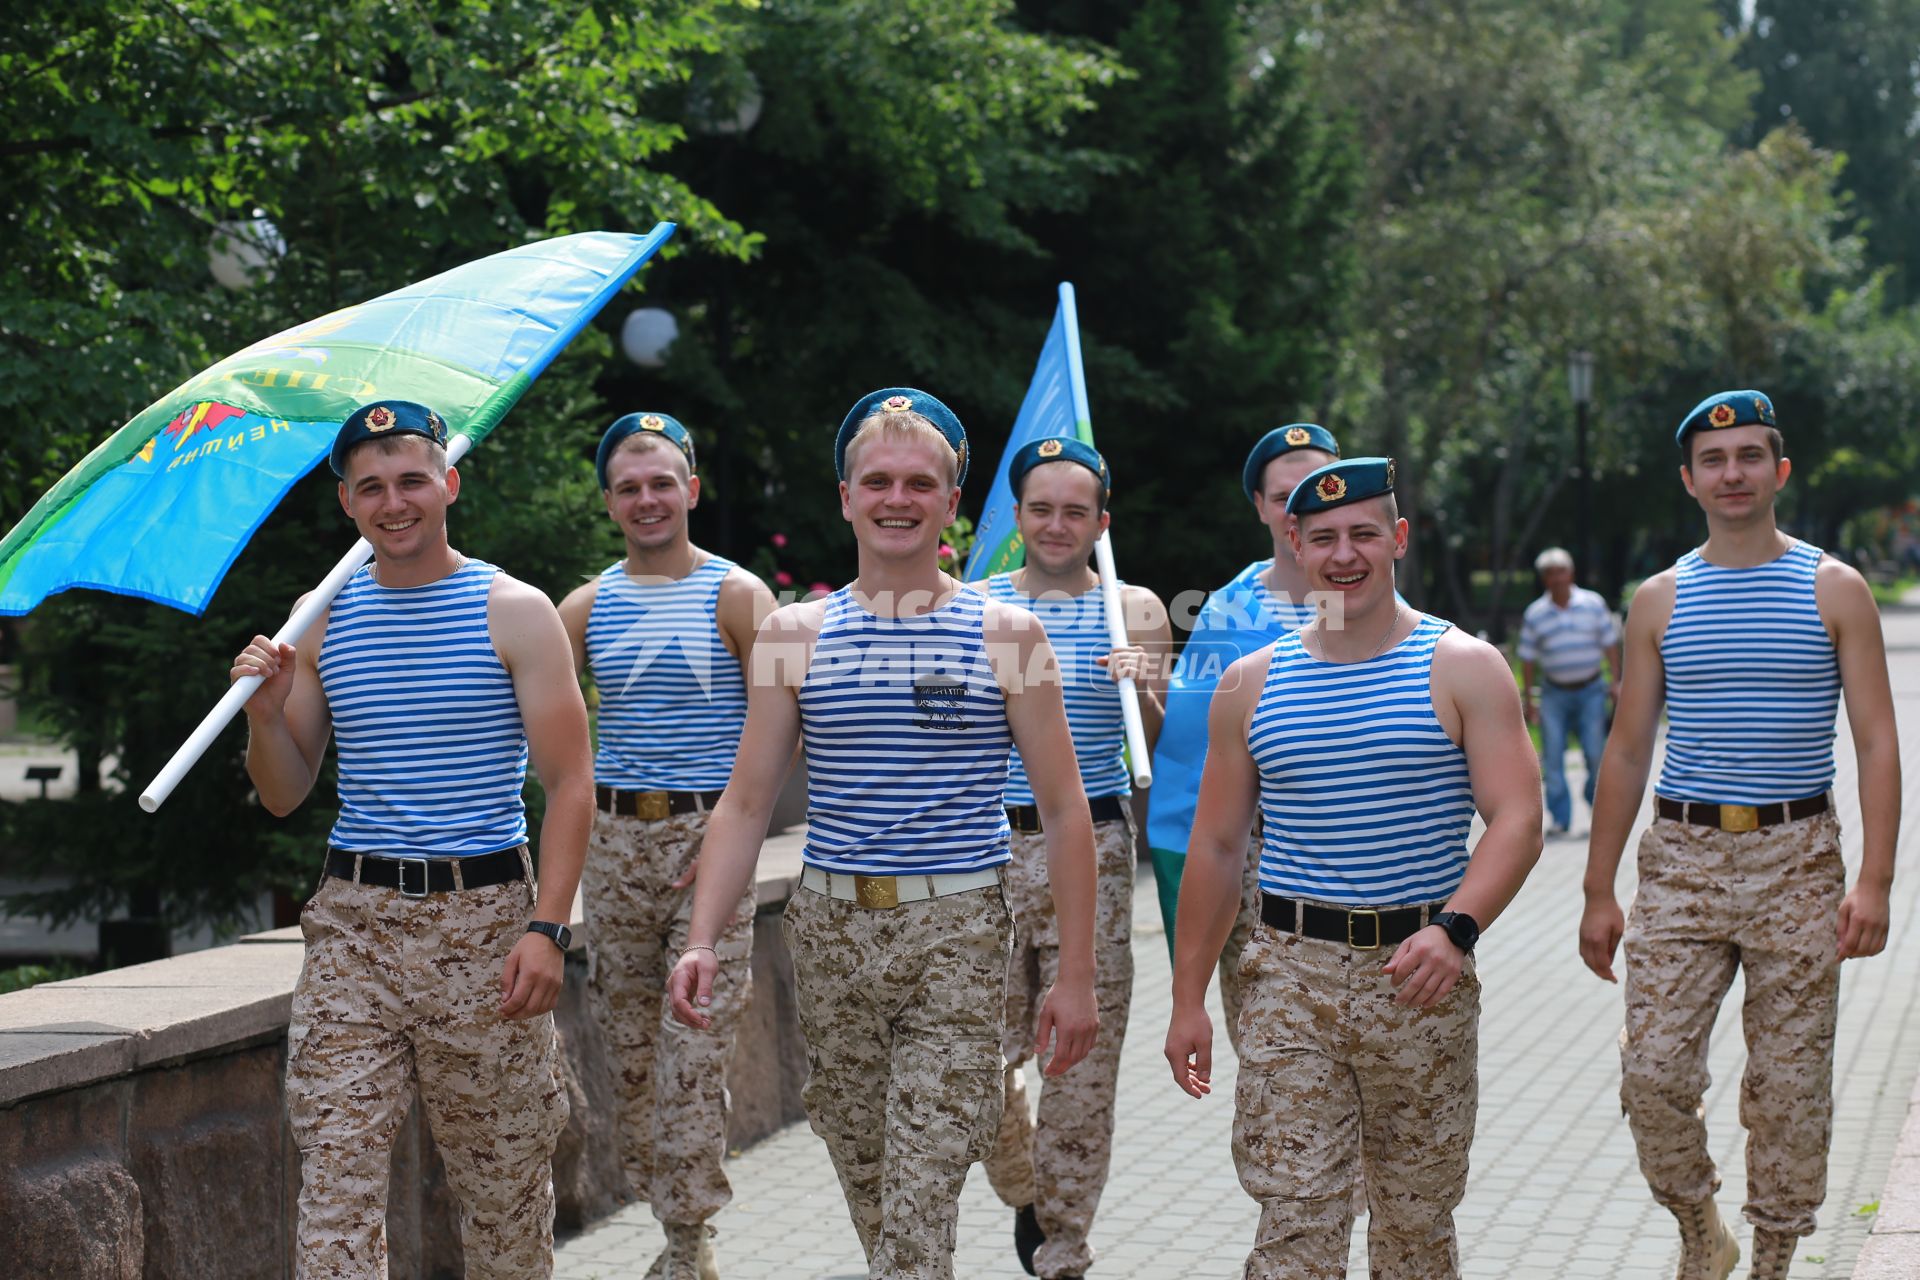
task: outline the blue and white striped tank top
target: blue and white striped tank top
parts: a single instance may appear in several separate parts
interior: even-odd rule
[[[826,599],[823,626],[798,696],[809,781],[808,837],[803,859],[826,870],[872,874],[945,873],[991,867],[1009,860],[1009,831],[1004,809],[1010,736],[1002,693],[987,657],[982,629],[987,598],[977,591],[960,590],[941,608],[914,618],[880,618],[864,610],[844,587]]]
[[[718,629],[717,604],[721,584],[734,563],[716,555],[679,581],[639,584],[617,562],[600,575],[586,631],[586,647],[598,695],[598,744],[593,768],[596,784],[623,789],[706,791],[725,787],[745,723],[747,692],[739,659],[726,649]]]
[[[1031,597],[1020,592],[1007,573],[988,578],[986,585],[990,597],[1028,609],[1042,621],[1060,665],[1063,699],[1083,788],[1088,798],[1129,795],[1130,780],[1124,757],[1124,729],[1118,686],[1095,660],[1111,652],[1102,593],[1098,586],[1074,596],[1054,595]],[[1011,805],[1030,805],[1035,802],[1024,765],[1016,749],[1010,760],[1005,800]]]
[[[1744,804],[1774,803],[1824,794],[1834,779],[1833,739],[1841,685],[1836,653],[1815,601],[1815,575],[1823,551],[1797,539],[1784,555],[1765,565],[1737,569],[1713,565],[1691,550],[1677,562],[1674,609],[1661,642],[1668,720],[1666,750],[1657,792],[1673,799]]]
[[[1258,627],[1274,639],[1287,632],[1298,629],[1314,621],[1317,613],[1315,606],[1304,597],[1294,600],[1277,595],[1265,585],[1264,577],[1273,564],[1273,559],[1269,558],[1252,564],[1243,573],[1252,587],[1259,609]]]
[[[339,813],[329,844],[354,851],[419,856],[470,856],[518,846],[528,836],[521,794],[528,755],[525,732],[511,678],[495,652],[488,630],[488,597],[498,568],[472,559],[447,577],[420,587],[388,588],[376,584],[370,566],[359,569],[332,603],[318,664],[337,742]]]
[[[1435,646],[1450,624],[1423,616],[1409,637],[1376,658],[1360,663],[1325,663],[1308,655],[1298,631],[1277,640],[1248,735],[1248,747],[1260,774],[1264,835],[1259,868],[1261,887],[1270,893],[1331,903],[1382,907],[1441,902],[1460,884],[1468,861],[1467,838],[1475,809],[1465,754],[1447,735],[1434,713],[1430,682]]]

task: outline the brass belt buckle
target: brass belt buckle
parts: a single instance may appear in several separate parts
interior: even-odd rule
[[[669,796],[667,792],[655,790],[637,793],[635,797],[636,813],[638,817],[649,820],[661,820],[670,816]]]
[[[1759,825],[1757,807],[1752,805],[1737,805],[1721,804],[1719,808],[1719,825],[1722,830],[1731,833],[1745,833],[1757,830]]]
[[[871,909],[892,909],[899,905],[897,878],[889,876],[870,876],[854,874],[855,901],[860,907]]]
[[[1347,942],[1350,947],[1360,950],[1377,950],[1381,945],[1381,928],[1378,910],[1368,909],[1358,909],[1348,912],[1347,921]],[[1371,918],[1373,925],[1373,938],[1371,942],[1364,943],[1356,941],[1354,937],[1354,920],[1362,916]]]

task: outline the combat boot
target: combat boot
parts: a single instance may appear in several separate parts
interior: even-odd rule
[[[1786,1280],[1790,1263],[1800,1237],[1756,1226],[1753,1235],[1750,1280]]]
[[[663,1223],[668,1243],[646,1274],[646,1280],[720,1280],[712,1244],[713,1228],[704,1222],[689,1224]]]
[[[1678,1220],[1683,1250],[1675,1280],[1728,1280],[1739,1259],[1739,1250],[1732,1232],[1720,1217],[1714,1199],[1710,1196],[1696,1202],[1667,1206]]]

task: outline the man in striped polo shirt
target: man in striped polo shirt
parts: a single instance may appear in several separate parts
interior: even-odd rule
[[[995,1191],[1016,1212],[1015,1245],[1025,1271],[1045,1278],[1080,1277],[1094,1260],[1088,1235],[1107,1178],[1115,1116],[1115,1088],[1133,984],[1132,925],[1136,843],[1118,678],[1135,679],[1149,749],[1158,730],[1171,630],[1164,604],[1144,586],[1120,585],[1121,611],[1131,644],[1113,647],[1099,578],[1088,563],[1111,519],[1106,507],[1111,481],[1106,461],[1090,446],[1069,436],[1029,440],[1008,464],[1026,567],[985,582],[988,596],[1029,610],[1039,618],[1059,659],[1065,705],[1079,775],[1092,812],[1098,867],[1095,949],[1101,1034],[1089,1056],[1073,1072],[1043,1084],[1036,1117],[1027,1099],[1024,1066],[1030,1055],[1038,1003],[1059,972],[1059,954],[1043,827],[1022,757],[1012,756],[1006,796],[1013,835],[1006,887],[1016,922],[1007,983],[1006,1092],[999,1137],[985,1165]]]
[[[1344,627],[1326,616],[1233,664],[1212,701],[1210,745],[1182,894],[1167,1057],[1179,1087],[1197,1098],[1210,1092],[1212,1028],[1203,1002],[1209,974],[1236,913],[1249,829],[1259,811],[1261,919],[1246,947],[1233,1149],[1242,1185],[1263,1209],[1245,1274],[1251,1280],[1344,1277],[1356,1181],[1365,1170],[1370,1274],[1383,1280],[1438,1280],[1460,1274],[1452,1213],[1464,1192],[1477,1103],[1478,986],[1471,953],[1482,925],[1492,923],[1518,890],[1541,850],[1538,770],[1510,671],[1498,650],[1398,601],[1393,566],[1405,553],[1408,525],[1397,513],[1391,459],[1362,457],[1324,466],[1304,478],[1289,498],[1295,548],[1312,590],[1342,593]],[[1487,828],[1469,857],[1467,838],[1476,808]]]
[[[831,597],[782,607],[763,624],[753,654],[748,720],[734,772],[711,820],[703,849],[688,947],[669,980],[674,1016],[707,1027],[722,924],[752,875],[774,799],[797,744],[805,747],[810,795],[804,874],[784,916],[810,1068],[803,1096],[814,1129],[826,1141],[874,1280],[948,1280],[960,1194],[969,1166],[991,1151],[1000,1115],[1007,959],[1013,922],[1002,883],[1010,835],[1003,801],[1010,747],[1022,752],[1045,831],[1059,940],[1059,973],[1036,1018],[1035,1050],[1053,1077],[1080,1061],[1095,1042],[1093,838],[1052,650],[1032,613],[966,589],[937,565],[941,531],[955,518],[968,448],[959,420],[935,397],[911,388],[886,388],[863,397],[844,420],[834,447],[842,510],[858,544],[859,577]]]
[[[598,696],[595,825],[582,889],[593,957],[590,997],[615,1062],[622,1154],[631,1188],[663,1225],[667,1245],[647,1275],[665,1280],[713,1280],[717,1273],[708,1221],[732,1196],[724,1165],[728,1103],[725,1074],[750,988],[755,899],[749,882],[720,935],[710,1028],[692,1029],[667,1016],[665,978],[687,941],[694,863],[712,805],[727,782],[746,717],[746,669],[758,623],[773,609],[773,594],[749,571],[690,543],[687,517],[700,495],[693,440],[683,424],[663,413],[632,413],[615,420],[603,435],[595,462],[606,511],[625,539],[626,557],[568,595],[560,606],[578,669],[592,673]]]
[[[1582,958],[1596,974],[1613,982],[1612,957],[1625,936],[1626,977],[1622,1096],[1648,1185],[1680,1223],[1682,1278],[1723,1280],[1737,1264],[1738,1247],[1713,1198],[1720,1181],[1707,1148],[1703,1111],[1709,1033],[1737,968],[1744,973],[1747,1060],[1739,1114],[1748,1131],[1746,1218],[1753,1224],[1751,1277],[1781,1280],[1824,1199],[1832,1114],[1831,1074],[1841,960],[1878,954],[1886,942],[1901,789],[1897,734],[1878,611],[1867,584],[1854,568],[1778,530],[1773,505],[1792,472],[1769,398],[1753,390],[1709,396],[1684,418],[1677,433],[1683,483],[1705,514],[1709,539],[1635,591],[1626,625],[1626,667],[1595,803],[1579,941]],[[1856,752],[1863,852],[1858,880],[1848,891],[1831,791],[1837,705],[1843,693]],[[1663,703],[1669,725],[1653,820],[1638,845],[1638,891],[1626,921],[1613,893],[1617,869],[1647,783]]]
[[[1293,518],[1287,512],[1287,500],[1302,477],[1339,457],[1339,446],[1329,431],[1314,423],[1293,423],[1268,431],[1251,449],[1242,470],[1242,489],[1271,540],[1271,557],[1251,563],[1207,600],[1181,656],[1166,698],[1166,720],[1154,758],[1156,785],[1149,790],[1148,834],[1171,947],[1174,943],[1180,867],[1194,821],[1199,782],[1207,752],[1208,706],[1222,674],[1230,663],[1315,619],[1310,587],[1289,540]],[[1229,1039],[1237,1044],[1240,1003],[1239,962],[1258,917],[1257,858],[1250,856],[1243,877],[1241,909],[1220,956],[1219,980]]]
[[[426,1114],[459,1209],[466,1275],[474,1280],[519,1280],[552,1274],[552,1150],[567,1116],[551,1012],[562,989],[568,920],[591,821],[591,758],[585,709],[556,610],[542,593],[450,548],[445,517],[461,486],[445,459],[446,424],[424,405],[390,400],[364,406],[346,419],[330,453],[343,507],[374,550],[297,648],[258,636],[235,660],[231,677],[265,677],[246,705],[250,731],[246,766],[264,807],[283,817],[306,799],[321,769],[330,732],[337,738],[339,809],[320,886],[301,913],[307,956],[291,1002],[286,1089],[289,1121],[302,1157],[294,1272],[300,1279],[373,1280],[387,1276],[385,1205],[392,1137],[417,1096]],[[547,793],[536,896],[521,796],[529,754]]]
[[[1585,799],[1591,807],[1607,730],[1608,671],[1617,679],[1620,668],[1620,631],[1611,611],[1599,594],[1574,585],[1574,560],[1564,548],[1550,547],[1534,560],[1545,591],[1525,609],[1516,651],[1522,663],[1522,698],[1528,724],[1535,723],[1534,678],[1538,667],[1540,688],[1538,717],[1549,836],[1565,835],[1572,825],[1571,797],[1565,775],[1565,754],[1570,730],[1578,737],[1587,768]]]

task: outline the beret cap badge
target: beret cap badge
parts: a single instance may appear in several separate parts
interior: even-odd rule
[[[1057,439],[1048,439],[1040,443],[1037,448],[1037,452],[1040,457],[1047,458],[1057,457],[1062,451],[1063,447],[1062,442]]]
[[[1714,407],[1709,414],[1709,421],[1712,426],[1718,428],[1723,428],[1732,424],[1738,415],[1731,405],[1723,403]]]
[[[895,395],[889,397],[881,403],[880,408],[886,413],[900,413],[910,411],[914,404],[910,397],[903,395]]]
[[[1318,495],[1324,502],[1336,502],[1345,497],[1347,490],[1347,483],[1339,474],[1329,474],[1322,477],[1315,487]]]
[[[1306,427],[1296,426],[1287,430],[1285,438],[1287,444],[1297,447],[1306,445],[1311,439],[1311,433]]]
[[[1755,397],[1754,406],[1756,413],[1764,423],[1771,425],[1775,422],[1773,409],[1769,401],[1763,397]]]
[[[396,417],[392,410],[383,405],[374,408],[369,411],[365,420],[368,430],[375,432],[388,430],[393,427],[396,421]]]
[[[642,429],[658,432],[666,431],[666,424],[663,418],[658,415],[649,414],[641,417],[639,424]]]

